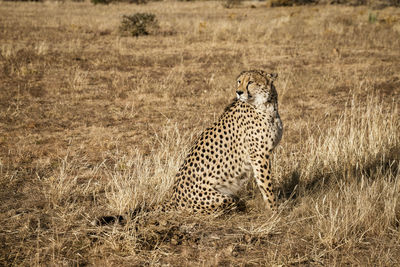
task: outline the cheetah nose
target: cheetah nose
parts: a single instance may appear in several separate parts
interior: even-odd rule
[[[244,92],[242,91],[236,91],[236,93],[238,97],[242,95]]]

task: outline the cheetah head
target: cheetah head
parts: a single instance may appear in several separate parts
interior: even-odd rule
[[[237,79],[237,84],[236,93],[238,101],[243,101],[255,106],[265,105],[270,103],[273,104],[277,103],[277,93],[275,87],[273,83],[278,76],[276,73],[268,73],[264,71],[260,70],[251,70],[249,71],[244,71],[239,75]]]

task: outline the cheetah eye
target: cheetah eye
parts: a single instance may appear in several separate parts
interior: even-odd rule
[[[249,81],[247,84],[246,88],[248,89],[248,86],[253,83],[255,83],[253,81]]]
[[[238,79],[237,84],[240,85],[241,81],[239,80]]]

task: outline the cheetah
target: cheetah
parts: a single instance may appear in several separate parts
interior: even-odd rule
[[[277,93],[274,83],[278,75],[259,70],[244,71],[237,77],[236,98],[225,110],[223,114],[213,126],[205,130],[199,137],[187,155],[176,176],[176,180],[173,187],[173,193],[168,208],[172,208],[208,214],[234,207],[238,201],[237,194],[252,176],[261,192],[267,208],[276,210],[276,200],[272,187],[270,155],[281,139],[283,131],[282,122],[279,115]]]
[[[276,199],[274,195],[272,185],[270,155],[281,139],[283,131],[282,123],[278,111],[278,97],[274,82],[279,75],[259,70],[249,70],[238,74],[236,89],[236,97],[212,127],[208,128],[198,137],[177,173],[170,200],[159,208],[164,212],[171,209],[206,214],[210,214],[230,210],[236,207],[238,203],[237,194],[253,176],[268,209],[276,210]]]

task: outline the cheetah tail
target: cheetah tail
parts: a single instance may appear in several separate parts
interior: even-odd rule
[[[129,212],[125,215],[114,215],[102,216],[95,219],[91,222],[92,227],[93,226],[103,226],[113,224],[125,225],[127,221],[127,218],[132,218],[136,217],[139,213],[144,212],[148,212],[149,210],[148,208],[140,207],[139,207],[134,210]]]

